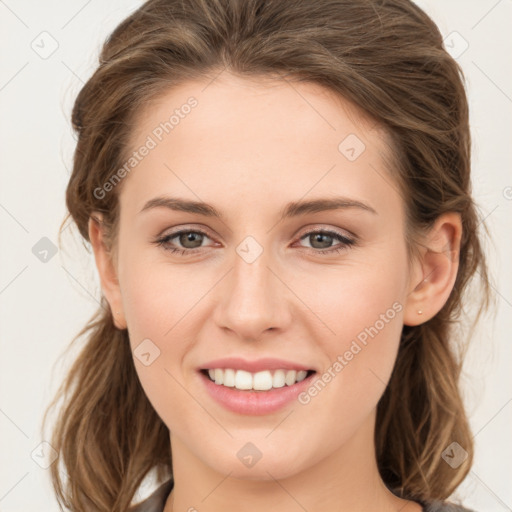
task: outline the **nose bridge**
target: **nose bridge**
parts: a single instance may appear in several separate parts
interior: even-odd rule
[[[271,328],[282,328],[288,320],[286,301],[286,288],[274,274],[274,266],[270,251],[266,250],[251,237],[247,237],[237,248],[233,260],[233,268],[227,277],[225,285],[222,290],[223,295],[217,313],[217,322],[220,327],[227,328],[235,332],[241,337],[249,339],[257,339],[267,330]]]

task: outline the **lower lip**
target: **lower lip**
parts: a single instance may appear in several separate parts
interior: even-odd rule
[[[289,386],[286,385],[280,388],[272,388],[266,391],[257,391],[241,390],[216,384],[200,371],[199,373],[209,394],[215,401],[230,411],[241,414],[250,415],[265,415],[280,410],[290,403],[297,399],[297,396],[307,388],[311,383],[312,378],[316,375],[313,373],[302,381]]]

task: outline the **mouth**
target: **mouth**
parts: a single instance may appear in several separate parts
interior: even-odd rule
[[[271,390],[293,386],[308,379],[316,373],[316,370],[290,369],[285,369],[265,370],[257,372],[250,372],[245,370],[232,368],[207,368],[199,370],[203,375],[216,385],[241,391],[246,391],[267,392]]]

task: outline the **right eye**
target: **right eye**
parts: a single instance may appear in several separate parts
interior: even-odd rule
[[[161,247],[165,250],[182,255],[191,254],[195,254],[202,245],[204,237],[209,238],[207,234],[200,230],[182,230],[170,233],[157,239],[154,243]],[[175,239],[181,244],[183,248],[176,247],[175,244],[170,242]],[[190,244],[194,247],[187,247],[187,244]]]

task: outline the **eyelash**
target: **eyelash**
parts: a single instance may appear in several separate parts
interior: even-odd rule
[[[313,234],[317,234],[328,235],[333,237],[342,243],[341,247],[336,247],[324,250],[311,248],[304,248],[310,250],[316,254],[325,255],[325,254],[340,253],[346,250],[347,248],[355,245],[356,241],[348,238],[334,231],[318,229],[307,232],[298,239],[302,240]],[[166,246],[169,241],[185,233],[194,233],[203,235],[209,238],[208,234],[201,230],[192,230],[188,229],[175,232],[155,240],[155,244],[163,249],[172,253],[178,253],[183,256],[195,254],[202,249],[202,247],[193,249],[182,249]]]

